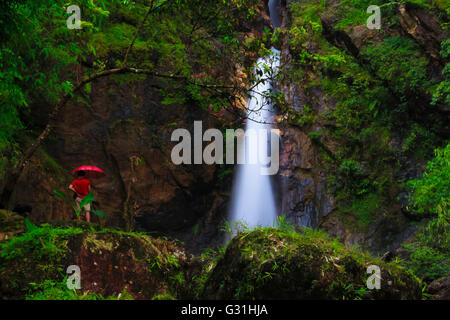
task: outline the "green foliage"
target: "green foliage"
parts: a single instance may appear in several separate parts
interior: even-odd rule
[[[166,294],[162,295],[156,295],[151,299],[154,300],[177,300],[170,294]]]
[[[449,215],[449,207],[448,205],[450,197],[450,144],[443,148],[435,150],[435,158],[428,162],[426,170],[421,179],[412,180],[408,182],[409,185],[413,191],[410,205],[417,214],[430,213],[437,216],[440,212],[445,215]]]
[[[341,205],[339,209],[339,214],[342,220],[348,225],[353,226],[353,228],[359,230],[363,230],[371,224],[375,219],[378,213],[383,205],[383,197],[377,194],[373,193],[369,193],[361,197],[357,197],[352,199],[351,203]]]
[[[25,220],[25,225],[28,232],[31,232],[37,229],[39,228],[37,227],[31,223],[31,222],[27,217]]]
[[[16,164],[15,160],[21,151],[16,141],[24,132],[20,112],[26,112],[36,102],[35,97],[39,97],[40,102],[51,104],[56,102],[61,94],[66,92],[71,88],[75,78],[73,74],[62,74],[64,69],[76,63],[80,55],[84,50],[87,38],[98,27],[88,28],[83,25],[83,30],[70,32],[66,25],[67,14],[65,10],[66,2],[61,0],[48,1],[38,0],[36,1],[9,1],[2,4],[0,23],[0,28],[5,35],[0,46],[0,124],[0,158],[10,158],[12,166]],[[93,1],[82,0],[77,3],[81,8],[83,19],[89,19],[98,20],[99,16],[106,16],[107,12],[96,5]]]
[[[338,2],[308,0],[288,4],[291,27],[284,31],[292,58],[288,68],[281,68],[284,81],[294,83],[307,98],[313,112],[296,115],[295,119],[303,131],[308,131],[308,125],[318,123],[321,128],[320,134],[308,132],[312,140],[322,152],[330,188],[338,199],[337,208],[339,212],[350,215],[360,221],[351,223],[360,226],[366,225],[379,215],[389,215],[392,210],[391,204],[400,184],[395,178],[403,164],[397,159],[412,158],[421,162],[432,157],[432,150],[441,144],[440,138],[446,125],[444,118],[439,111],[446,108],[447,86],[445,80],[438,84],[435,75],[429,72],[430,61],[423,49],[411,38],[382,30],[396,30],[399,26],[396,8],[401,1],[366,1],[346,0]],[[382,29],[377,33],[377,37],[361,43],[355,43],[358,48],[359,56],[349,49],[348,45],[341,36],[342,32],[357,37],[352,26],[364,25],[369,15],[365,10],[371,5],[379,5],[382,11]],[[416,5],[439,12],[436,8],[443,9],[442,4],[435,1],[413,1]],[[446,59],[449,45],[447,40],[442,43],[441,56]],[[423,102],[432,100],[436,107],[427,107]],[[394,143],[399,136],[404,139],[402,144]],[[322,90],[323,97],[318,98],[317,90]],[[444,25],[446,18],[439,17],[439,21]],[[446,80],[447,71],[445,67],[442,74]],[[324,31],[322,20],[328,29]],[[288,108],[289,115],[295,113]],[[329,145],[330,141],[333,147],[331,152]]]
[[[105,300],[100,294],[90,293],[85,294],[80,294],[75,290],[71,290],[67,288],[65,279],[61,282],[56,282],[52,280],[46,280],[42,283],[37,284],[35,283],[31,283],[33,290],[26,298],[26,300]]]
[[[341,176],[344,183],[342,188],[346,188],[353,192],[357,192],[359,189],[362,182],[364,176],[363,172],[364,170],[360,163],[354,160],[346,159],[342,161],[337,173]]]
[[[446,63],[441,73],[442,73],[443,80],[437,85],[433,94],[431,105],[442,104],[448,106],[450,105],[450,63]],[[446,38],[441,44],[441,48],[440,54],[443,59],[448,59],[450,56],[450,40]]]
[[[429,283],[436,279],[450,275],[450,257],[448,253],[449,247],[447,245],[447,253],[429,246],[421,244],[420,241],[424,239],[418,236],[414,244],[408,244],[403,246],[409,254],[408,259],[403,263],[419,277]],[[450,236],[448,232],[446,237]]]
[[[83,232],[83,230],[79,228],[53,228],[45,224],[40,227],[32,225],[30,221],[26,219],[27,232],[19,236],[13,237],[12,239],[5,243],[0,244],[0,259],[11,260],[16,258],[37,260],[42,259],[52,259],[56,260],[61,258],[65,255],[66,243],[64,238],[70,235],[78,234]]]
[[[439,144],[439,140],[433,132],[426,129],[416,123],[413,123],[406,138],[402,147],[402,152],[407,153],[414,154],[417,158],[422,159],[428,159],[432,157],[435,146]]]
[[[54,194],[58,197],[66,201],[73,209],[77,217],[79,217],[81,213],[85,211],[84,207],[94,202],[94,196],[91,192],[86,195],[81,201],[80,205],[80,209],[78,209],[75,203],[75,202],[70,201],[66,195],[62,192],[57,190],[54,190]],[[93,213],[104,218],[106,218],[106,214],[104,212],[97,210],[91,210],[87,212],[89,212]]]
[[[435,150],[435,158],[430,161],[427,166],[426,171],[421,179],[412,180],[408,183],[412,190],[410,202],[410,209],[413,213],[422,215],[425,214],[431,215],[431,219],[423,229],[418,234],[416,238],[412,243],[405,246],[410,255],[405,264],[409,267],[419,276],[429,281],[445,276],[450,275],[450,162],[450,143],[444,148]]]
[[[406,96],[411,97],[418,93],[419,88],[426,88],[430,87],[430,83],[427,77],[427,72],[426,68],[428,64],[428,59],[424,56],[416,43],[409,38],[398,36],[384,39],[381,44],[367,46],[363,52],[378,77],[391,83],[391,87],[395,94],[399,95],[401,100],[406,99]]]
[[[315,124],[316,119],[316,115],[313,113],[312,108],[308,107],[309,106],[304,106],[301,111],[297,112],[292,115],[292,120],[294,124],[300,127],[310,126]]]
[[[71,290],[67,288],[66,281],[67,275],[62,282],[58,282],[51,280],[46,280],[43,282],[38,284],[32,283],[33,290],[28,296],[27,294],[26,300],[134,300],[132,296],[127,292],[126,288],[117,296],[111,296],[106,298],[102,295],[98,293],[88,292],[90,291],[83,292],[80,290]]]

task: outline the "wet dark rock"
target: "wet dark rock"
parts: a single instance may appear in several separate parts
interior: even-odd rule
[[[450,277],[445,277],[435,280],[428,286],[426,291],[427,293],[432,295],[431,299],[436,300],[450,300]]]
[[[398,5],[397,13],[399,17],[399,21],[404,31],[417,41],[424,50],[435,61],[441,64],[441,58],[439,53],[441,48],[441,42],[450,36],[448,30],[442,30],[437,18],[437,16],[430,14],[423,9],[412,4],[407,3]]]
[[[389,251],[388,251],[384,253],[381,257],[382,260],[386,262],[389,262],[393,260],[395,256],[394,256],[393,252]]]

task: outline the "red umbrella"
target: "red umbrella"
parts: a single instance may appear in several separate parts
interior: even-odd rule
[[[86,173],[86,177],[91,178],[100,178],[105,176],[105,174],[100,168],[93,166],[82,166],[80,167],[75,169],[72,173],[75,174],[79,171],[83,171]]]

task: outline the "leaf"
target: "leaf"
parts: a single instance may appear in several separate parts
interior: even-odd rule
[[[25,225],[28,232],[32,232],[34,230],[38,229],[38,227],[32,224],[30,220],[27,217],[25,220]]]
[[[54,190],[53,193],[60,198],[64,200],[72,207],[75,212],[78,217],[80,212],[79,212],[74,205],[67,197],[64,193],[58,190]]]
[[[70,202],[67,197],[64,193],[58,190],[54,190],[53,193],[60,198],[70,203]]]
[[[91,193],[89,193],[81,200],[80,207],[82,208],[87,205],[92,203],[94,201],[94,197],[93,193],[89,192]]]
[[[93,211],[89,211],[95,214],[96,215],[100,216],[104,218],[106,218],[106,214],[104,212],[97,210],[91,210]]]

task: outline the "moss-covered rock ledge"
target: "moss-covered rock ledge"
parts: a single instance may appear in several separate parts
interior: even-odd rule
[[[305,231],[302,235],[293,231],[270,228],[265,228],[237,236],[229,244],[224,255],[218,261],[204,285],[202,298],[209,299],[368,299],[421,299],[421,284],[417,278],[394,262],[388,263],[383,262],[357,250],[346,248],[336,240],[331,240],[321,232]],[[369,275],[366,273],[368,265],[378,265],[381,270],[381,290],[367,290],[366,282]]]
[[[394,262],[386,263],[356,249],[351,249],[328,237],[324,233],[307,230],[298,233],[289,225],[282,225],[278,228],[266,228],[238,234],[218,255],[210,256],[211,250],[196,258],[187,253],[179,242],[156,238],[143,234],[107,229],[85,223],[63,222],[34,226],[27,221],[27,231],[0,242],[0,299],[198,299],[402,299],[422,299],[421,283],[417,278]],[[75,264],[81,268],[81,290],[68,290],[65,283],[67,267]],[[368,276],[366,270],[369,265],[378,265],[381,270],[381,290],[368,290],[366,284]]]
[[[101,230],[97,227],[74,223],[60,226],[45,224],[40,227],[33,227],[29,231],[0,244],[0,299],[22,299],[27,298],[50,299],[76,299],[89,298],[96,299],[120,297],[126,292],[129,298],[142,299],[183,297],[181,285],[192,257],[186,253],[179,243],[135,233],[129,233],[113,230]],[[66,288],[64,280],[69,265],[79,265],[81,272],[81,290],[72,292]]]

